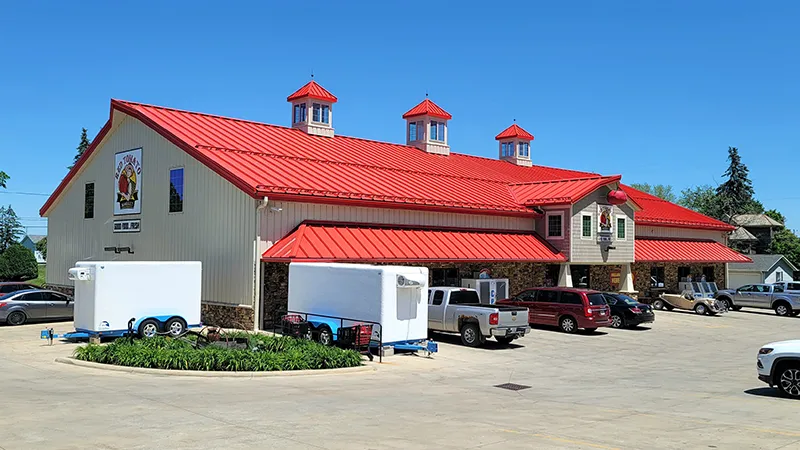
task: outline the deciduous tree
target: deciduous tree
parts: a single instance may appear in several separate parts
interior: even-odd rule
[[[674,202],[677,200],[677,196],[675,194],[671,185],[663,185],[661,184],[651,185],[647,183],[633,183],[631,186],[636,189],[650,194],[663,199],[670,202]]]

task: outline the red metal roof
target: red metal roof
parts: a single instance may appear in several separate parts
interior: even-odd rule
[[[600,176],[584,178],[544,181],[515,184],[510,185],[511,190],[517,202],[527,206],[538,206],[558,204],[572,204],[600,187],[620,181],[621,176]]]
[[[733,263],[752,262],[749,258],[717,242],[708,240],[689,240],[646,238],[637,237],[635,241],[635,262],[683,262],[706,263]]]
[[[620,185],[621,189],[626,192],[629,198],[641,206],[642,210],[635,213],[635,222],[640,225],[648,225],[687,228],[707,229],[725,231],[733,231],[736,227],[675,204],[625,185]]]
[[[312,80],[292,94],[287,99],[287,101],[291,101],[302,98],[307,97],[313,98],[334,103],[337,102],[337,98],[331,93],[316,82]]]
[[[496,136],[495,139],[499,140],[511,138],[519,138],[527,140],[534,140],[534,136],[525,130],[514,123]]]
[[[402,116],[404,119],[424,115],[429,115],[435,117],[442,118],[446,120],[452,119],[451,115],[443,109],[427,98],[411,109]]]
[[[564,256],[534,233],[494,230],[475,230],[333,223],[305,222],[263,253],[262,260],[273,262],[307,261],[316,262],[324,261],[379,262],[436,262],[469,261],[515,261],[560,262],[567,261]]]

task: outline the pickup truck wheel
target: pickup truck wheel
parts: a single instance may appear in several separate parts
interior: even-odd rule
[[[785,397],[800,399],[800,364],[793,363],[791,364],[785,364],[780,367],[778,374],[777,386],[781,395]]]
[[[495,338],[500,344],[507,345],[511,343],[515,338],[516,337],[499,337],[499,336]]]
[[[461,330],[461,339],[463,344],[470,347],[475,347],[480,346],[482,342],[480,329],[477,324],[469,323],[463,326]]]
[[[575,319],[569,316],[565,316],[560,319],[559,324],[561,330],[566,333],[575,333],[578,328]]]
[[[719,300],[719,301],[724,304],[725,308],[725,309],[730,310],[733,308],[733,305],[730,299],[726,298],[723,298]]]
[[[782,316],[788,316],[792,314],[793,312],[791,306],[784,302],[780,302],[775,305],[774,309],[777,315]]]

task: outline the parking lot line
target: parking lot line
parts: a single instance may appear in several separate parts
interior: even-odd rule
[[[538,433],[533,433],[515,430],[503,429],[501,431],[508,433],[519,434],[536,437],[542,439],[571,444],[607,450],[622,450],[616,447],[611,447],[600,444],[597,444],[585,441],[576,440]]]

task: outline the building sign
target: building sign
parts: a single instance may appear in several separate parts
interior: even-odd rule
[[[613,207],[610,205],[606,205],[598,204],[598,236],[611,236],[613,232]]]
[[[618,269],[612,269],[610,273],[610,278],[611,290],[615,290],[619,289],[621,277],[621,271]]]
[[[131,219],[127,220],[115,220],[113,223],[113,233],[132,233],[140,231],[140,219]]]
[[[114,215],[141,214],[141,196],[140,185],[142,168],[141,164],[142,156],[142,149],[140,148],[117,153],[115,156],[115,188]]]

